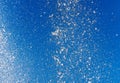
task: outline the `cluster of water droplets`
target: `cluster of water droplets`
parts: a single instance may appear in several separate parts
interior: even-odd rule
[[[3,83],[10,83],[14,82],[14,78],[15,80],[13,73],[14,75],[14,62],[15,58],[11,52],[9,51],[8,40],[8,36],[11,34],[7,34],[6,30],[4,28],[0,28],[0,82]]]
[[[14,47],[15,46],[11,46],[15,44],[11,44],[10,38],[11,34],[12,33],[10,33],[6,30],[7,29],[3,27],[3,29],[1,26],[0,31],[0,83],[28,83],[29,79],[28,80],[28,76],[26,72],[28,71],[24,72],[23,73],[23,68],[24,64],[20,63],[18,58],[17,55],[17,49],[13,49]]]
[[[95,5],[95,3],[93,1],[89,0],[83,1],[85,0],[58,0],[57,3],[57,10],[56,14],[52,14],[48,17],[50,17],[52,21],[52,26],[54,27],[54,31],[50,33],[52,34],[52,36],[51,40],[54,42],[55,46],[55,51],[51,54],[54,54],[52,56],[56,64],[56,70],[57,76],[56,74],[57,83],[95,83],[102,82],[102,78],[108,78],[104,76],[106,75],[102,75],[104,70],[104,61],[103,64],[99,61],[100,55],[98,55],[99,45],[95,42],[94,37],[99,30],[95,25],[97,21],[96,18],[97,8],[94,8],[90,7]],[[49,81],[52,83],[52,80]]]

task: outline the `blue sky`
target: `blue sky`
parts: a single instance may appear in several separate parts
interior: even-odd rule
[[[96,13],[97,11],[97,15],[95,17],[97,17],[97,21],[95,25],[99,30],[99,32],[96,32],[94,36],[92,36],[95,41],[99,46],[99,47],[95,49],[99,49],[101,51],[98,51],[97,56],[93,51],[93,55],[99,57],[94,59],[97,59],[93,61],[93,67],[89,68],[95,69],[94,65],[98,65],[102,67],[102,62],[109,65],[110,67],[106,66],[101,69],[97,69],[100,71],[98,71],[100,75],[104,74],[108,74],[110,76],[106,77],[106,75],[101,76],[101,80],[97,81],[93,79],[93,82],[90,81],[86,79],[78,78],[82,75],[85,74],[90,71],[85,70],[84,72],[84,70],[86,66],[84,65],[83,69],[82,74],[79,75],[79,73],[75,72],[73,68],[71,72],[69,72],[71,76],[69,79],[69,73],[67,79],[66,77],[61,80],[60,79],[57,72],[62,70],[62,68],[56,64],[55,60],[53,58],[55,54],[56,54],[59,59],[63,56],[61,54],[57,54],[56,51],[60,47],[63,45],[58,46],[55,42],[59,41],[63,41],[59,39],[55,39],[56,38],[50,34],[55,31],[56,31],[56,28],[52,25],[55,23],[57,24],[54,26],[59,26],[60,22],[59,23],[60,20],[55,17],[55,18],[50,19],[51,15],[55,15],[61,17],[61,13],[57,11],[57,0],[30,0],[29,1],[25,0],[20,1],[14,0],[7,0],[5,1],[1,0],[0,3],[0,24],[1,28],[5,27],[5,30],[12,34],[11,35],[8,40],[9,40],[9,48],[12,54],[13,51],[15,58],[16,56],[15,63],[15,67],[20,65],[20,67],[17,71],[17,67],[15,71],[15,72],[23,74],[17,76],[23,78],[24,78],[24,73],[27,75],[26,80],[22,82],[25,83],[28,81],[28,83],[37,83],[35,82],[42,83],[59,83],[63,81],[63,79],[67,83],[73,82],[78,83],[82,82],[83,83],[115,83],[119,83],[120,81],[120,49],[120,4],[119,6],[120,1],[118,0],[94,0],[95,4],[92,5],[89,3],[86,4],[86,1],[83,0],[82,3],[83,6],[89,8],[87,9],[92,8],[92,9],[97,8]],[[77,51],[77,48],[76,50],[78,44],[74,44],[76,45],[74,47],[70,49],[70,52],[68,52],[68,55],[75,51]],[[76,57],[72,57],[74,62],[70,64],[66,62],[63,61],[64,64],[72,66],[76,60]],[[78,21],[82,18],[86,19],[83,14],[83,16],[81,17],[75,18],[72,18],[73,20]],[[75,34],[81,33],[82,30],[80,30]],[[92,54],[92,49],[93,48],[88,48],[91,49],[89,52]],[[87,57],[88,53],[84,53],[85,57]],[[64,25],[65,29],[67,29],[65,25],[63,24],[62,23],[62,28]],[[86,44],[91,42],[87,41],[84,41]],[[90,76],[92,74],[98,74],[96,73],[92,73],[90,72]],[[80,1],[77,5],[79,6],[81,4]],[[66,42],[69,44],[72,41],[70,38],[70,42]],[[79,40],[75,39],[73,40],[76,42]],[[71,35],[66,33],[66,35],[70,36]],[[68,2],[70,1],[68,0],[64,0]],[[94,16],[91,16],[91,18],[94,18]],[[64,43],[64,46],[68,45]],[[76,10],[72,13],[77,12]],[[63,4],[62,0],[58,0],[62,2]],[[88,2],[92,0],[87,0]],[[82,67],[80,65],[78,68]],[[100,64],[95,64],[95,63],[99,63]],[[78,25],[82,25],[78,23]],[[67,66],[64,68],[68,68]],[[63,68],[63,70],[67,70],[65,69]],[[52,37],[53,39],[51,42]],[[91,27],[93,27],[92,24]],[[83,11],[86,12],[88,11]],[[56,22],[53,21],[55,20]],[[93,44],[95,43],[90,43]],[[110,74],[107,73],[109,72]],[[72,78],[73,75],[73,80]]]

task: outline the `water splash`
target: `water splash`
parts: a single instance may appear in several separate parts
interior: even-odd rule
[[[11,34],[12,33],[10,33],[5,29],[7,28],[0,28],[0,82],[3,83],[28,83],[29,79],[28,80],[28,75],[29,74],[25,73],[29,71],[24,72],[23,68],[24,64],[20,63],[19,62],[20,59],[18,59],[16,51],[17,53],[17,51],[12,49],[15,48],[9,44],[11,44],[11,42],[9,41]]]
[[[8,42],[8,36],[11,34],[7,34],[6,30],[4,29],[6,28],[0,28],[0,82],[3,83],[13,83],[15,79],[14,76],[14,62],[15,58],[13,54],[9,51]]]
[[[100,50],[98,43],[95,42],[95,36],[98,31],[99,33],[99,30],[95,25],[97,21],[96,18],[97,8],[91,8],[96,4],[94,1],[90,0],[85,1],[81,0],[58,0],[57,3],[57,13],[49,16],[51,18],[52,22],[52,26],[54,27],[54,31],[52,32],[51,32],[53,44],[54,42],[56,46],[55,49],[55,50],[52,56],[56,64],[56,75],[57,83],[94,83],[103,82],[103,80],[109,78],[107,77],[108,73],[106,73],[106,75],[102,72],[105,70],[106,64],[104,61],[102,64],[100,57],[101,59],[101,55],[100,55],[98,50]]]
[[[9,14],[11,15],[13,15],[7,12],[6,14],[6,10],[9,11],[8,6],[9,5],[7,3],[11,4],[13,2],[9,3],[8,0],[4,1],[5,0],[0,0],[0,83],[29,83],[30,80],[28,74],[29,70],[28,67],[26,67],[25,61],[21,60],[24,58],[18,57],[23,55],[20,55],[20,51],[21,51],[16,42],[18,41],[15,41],[17,35],[16,35],[10,31],[12,29],[8,28],[10,29],[7,28],[11,26],[9,26],[10,24],[8,23],[10,23],[7,18],[8,18]],[[17,27],[16,28],[17,30]]]

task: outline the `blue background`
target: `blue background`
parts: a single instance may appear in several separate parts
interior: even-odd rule
[[[11,33],[11,39],[10,37],[11,45],[11,50],[13,50],[17,49],[18,51],[16,56],[18,57],[16,61],[16,65],[23,64],[23,72],[27,72],[26,71],[27,68],[31,70],[28,72],[30,81],[29,83],[36,83],[37,81],[40,83],[47,83],[51,79],[55,79],[56,81],[56,74],[55,69],[56,67],[54,61],[51,56],[50,51],[54,51],[54,45],[52,45],[50,41],[49,41],[51,33],[53,30],[52,26],[50,22],[49,15],[56,12],[56,7],[57,1],[55,0],[20,0],[22,1],[14,0],[8,0],[4,1],[0,0],[0,9],[2,12],[0,15],[3,17],[2,22],[5,26],[6,30]],[[94,1],[97,2],[98,10],[101,14],[97,16],[99,17],[97,26],[99,26],[100,32],[100,34],[105,35],[100,37],[103,38],[104,42],[102,48],[106,53],[105,57],[106,57],[107,62],[110,62],[112,66],[109,71],[110,71],[110,78],[112,81],[112,83],[119,83],[120,81],[120,32],[120,4],[119,6],[120,1],[118,0],[98,0]],[[107,53],[111,51],[111,54]]]

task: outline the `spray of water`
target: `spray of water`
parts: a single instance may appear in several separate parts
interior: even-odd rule
[[[7,34],[6,30],[4,28],[0,28],[0,82],[3,83],[13,83],[15,79],[14,76],[14,63],[15,57],[13,55],[9,50],[8,44],[8,40],[7,40],[9,35],[11,34]]]
[[[94,38],[97,32],[98,34],[99,30],[95,25],[97,21],[96,19],[97,9],[98,8],[94,8],[94,7],[96,3],[94,1],[90,0],[85,0],[87,1],[81,0],[58,0],[57,3],[57,11],[56,13],[49,16],[51,18],[52,22],[52,26],[54,29],[53,33],[52,31],[51,33],[52,37],[51,39],[55,45],[56,46],[52,56],[55,62],[56,66],[56,82],[59,83],[98,83],[103,82],[103,79],[107,79],[107,76],[108,74],[103,73],[105,66],[105,62],[100,62],[100,56],[102,55],[99,55],[98,50],[100,50],[98,45],[95,41]],[[54,81],[54,79],[50,80],[51,83],[52,83],[52,80]]]
[[[0,28],[0,83],[28,83],[29,80],[28,77],[27,73],[23,72],[24,71],[23,68],[24,65],[21,63],[20,64],[18,60],[21,60],[14,54],[18,54],[16,52],[18,51],[14,50],[10,50],[15,47],[12,46],[12,48],[10,44],[12,43],[9,41],[11,34],[12,33],[10,33],[4,28]]]

